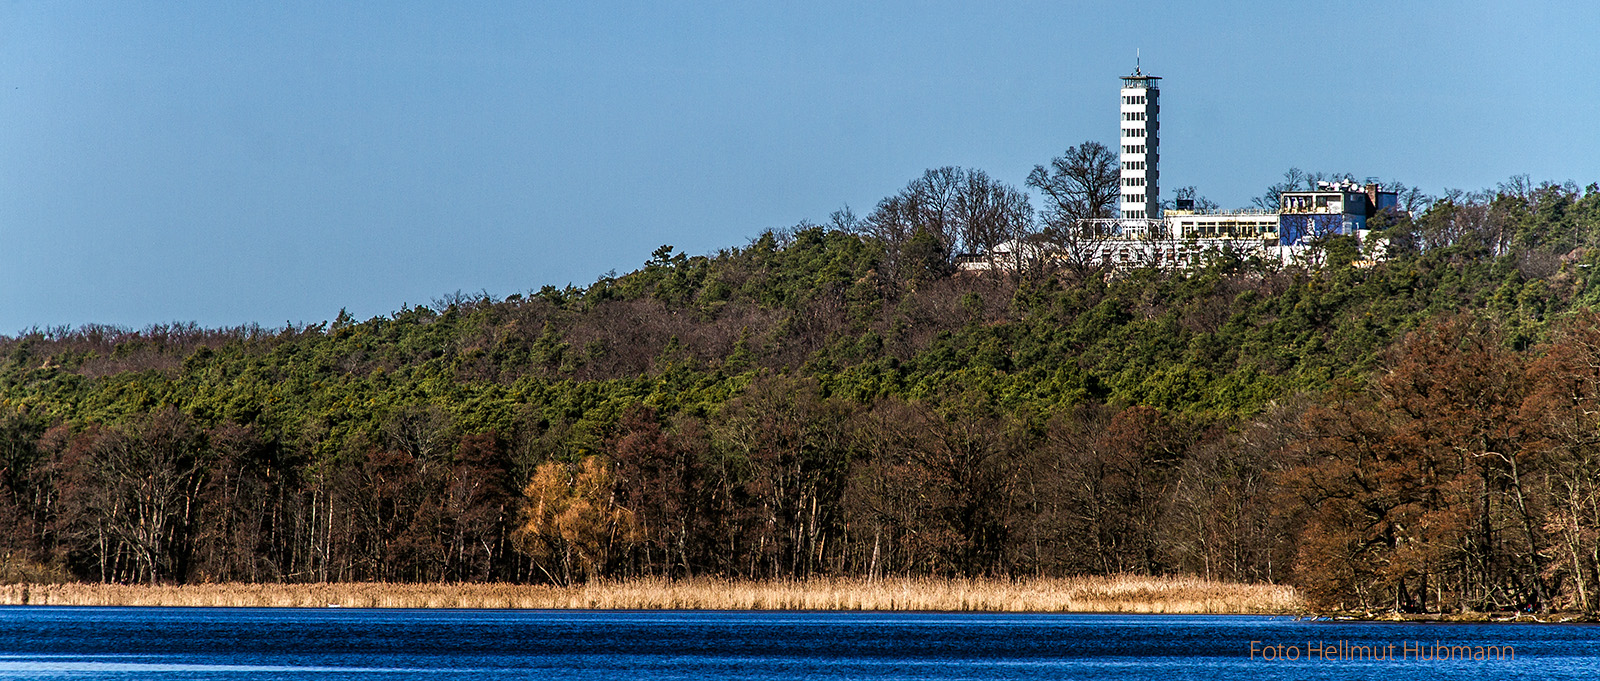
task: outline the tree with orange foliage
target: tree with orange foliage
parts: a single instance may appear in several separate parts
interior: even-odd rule
[[[633,539],[631,515],[616,504],[613,494],[614,481],[609,463],[597,456],[587,456],[575,463],[553,461],[538,466],[524,491],[522,525],[514,537],[517,549],[531,558],[548,580],[564,585],[604,575],[621,549]]]

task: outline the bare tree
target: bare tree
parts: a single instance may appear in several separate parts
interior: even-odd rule
[[[74,439],[61,464],[65,470],[63,494],[64,518],[76,520],[77,525],[65,529],[101,558],[102,581],[136,581],[155,584],[166,578],[182,577],[189,553],[197,498],[204,480],[205,439],[187,415],[169,407],[139,418],[122,427],[92,429]]]
[[[1397,208],[1413,216],[1419,215],[1437,199],[1426,194],[1416,187],[1394,180],[1382,182],[1384,188],[1395,193],[1397,197]]]
[[[1296,167],[1291,167],[1284,175],[1282,181],[1268,186],[1263,195],[1253,199],[1254,206],[1262,209],[1275,211],[1281,209],[1281,193],[1288,191],[1297,191],[1303,187],[1314,188],[1315,178]]]
[[[1194,202],[1193,209],[1202,212],[1215,210],[1219,208],[1218,204],[1205,197],[1198,195],[1198,189],[1191,185],[1177,188],[1174,193],[1174,198],[1162,202],[1163,208],[1167,210],[1175,209],[1178,200],[1190,200]]]
[[[847,203],[842,208],[831,213],[827,227],[833,230],[854,234],[864,232],[867,226],[867,222],[855,214]]]
[[[1539,187],[1532,182],[1531,177],[1527,174],[1513,175],[1505,181],[1497,184],[1495,194],[1527,200],[1532,199]]]
[[[1013,187],[994,180],[981,170],[971,170],[964,173],[955,205],[956,223],[961,248],[964,252],[985,254],[992,266],[1001,264],[996,261],[996,247],[1008,241],[1014,242],[1004,266],[1016,272],[1021,272],[1025,264],[1022,243],[1031,233],[1033,211],[1027,196]]]
[[[1503,220],[1493,219],[1491,207],[1493,197],[1485,193],[1448,189],[1443,197],[1434,202],[1418,221],[1418,234],[1423,248],[1436,248],[1474,240],[1497,255],[1505,253],[1509,248],[1514,232]]]
[[[1275,211],[1280,209],[1281,197],[1282,192],[1316,190],[1321,182],[1335,181],[1341,178],[1349,178],[1350,175],[1343,173],[1308,173],[1292,166],[1284,175],[1282,181],[1269,186],[1263,195],[1253,199],[1253,204],[1258,208]]]
[[[1085,220],[1115,217],[1115,205],[1120,192],[1120,172],[1111,150],[1099,142],[1087,141],[1079,145],[1068,148],[1064,154],[1053,159],[1049,167],[1035,166],[1026,180],[1028,186],[1037,189],[1045,195],[1047,202],[1043,212],[1046,223],[1053,230],[1065,230]]]
[[[1044,194],[1047,203],[1043,211],[1046,236],[1068,267],[1082,274],[1108,263],[1104,255],[1105,241],[1114,235],[1114,229],[1099,220],[1115,217],[1115,205],[1120,193],[1120,172],[1111,150],[1098,142],[1088,141],[1068,149],[1063,155],[1052,159],[1050,167],[1035,166],[1026,183]]]
[[[891,281],[901,281],[909,268],[906,261],[909,242],[918,230],[917,209],[915,199],[902,193],[882,199],[871,214],[861,222],[861,232],[881,245],[884,251],[883,271],[879,274]]]
[[[953,166],[946,166],[925,171],[923,176],[910,182],[901,194],[910,198],[915,212],[915,218],[920,229],[935,237],[948,253],[954,251],[958,238],[956,207],[966,173],[963,169]]]
[[[986,252],[1005,240],[1024,237],[1031,222],[1032,210],[1025,194],[993,179],[982,171],[947,166],[928,170],[895,195],[884,198],[865,220],[857,220],[847,213],[836,213],[832,218],[834,224],[854,225],[854,231],[868,235],[884,244],[887,268],[898,279],[914,278],[918,272],[933,266],[946,271],[963,249]]]

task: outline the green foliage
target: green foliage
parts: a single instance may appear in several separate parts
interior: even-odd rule
[[[885,396],[914,397],[949,384],[993,392],[1018,409],[1039,411],[1088,400],[1109,400],[1195,414],[1248,415],[1287,392],[1313,390],[1372,369],[1385,348],[1425,319],[1463,309],[1483,310],[1504,323],[1514,344],[1525,348],[1542,337],[1551,319],[1592,302],[1591,254],[1546,266],[1532,249],[1594,242],[1600,198],[1547,187],[1524,195],[1501,194],[1485,206],[1506,221],[1521,249],[1494,258],[1461,244],[1405,252],[1373,268],[1354,268],[1358,249],[1343,237],[1326,243],[1329,266],[1320,270],[1281,269],[1258,263],[1220,263],[1185,272],[1140,271],[1126,276],[1001,282],[950,277],[943,254],[921,252],[915,235],[907,248],[915,275],[900,289],[877,274],[882,248],[871,239],[813,226],[765,233],[746,247],[693,258],[664,245],[637,272],[602,278],[586,289],[548,287],[503,301],[457,295],[432,307],[404,307],[392,315],[359,322],[344,314],[331,325],[283,329],[38,332],[3,341],[0,401],[69,425],[109,424],[171,404],[207,423],[251,424],[276,438],[299,440],[310,427],[337,453],[349,437],[375,438],[387,414],[410,405],[431,404],[449,412],[458,432],[513,431],[526,419],[596,424],[572,432],[602,431],[620,404],[644,400],[666,413],[714,414],[755,369],[806,375],[862,403]],[[1374,219],[1393,241],[1459,213],[1462,201],[1437,203],[1416,226],[1404,215]],[[1027,384],[1042,404],[1019,403],[1017,385]]]
[[[502,300],[461,294],[360,322],[342,311],[334,322],[305,327],[203,330],[191,326],[38,330],[0,341],[0,447],[9,495],[30,491],[48,428],[80,433],[141,423],[152,414],[175,408],[202,430],[244,428],[295,475],[309,480],[361,465],[372,452],[395,450],[396,428],[420,415],[440,442],[481,436],[505,443],[515,487],[549,460],[573,464],[607,449],[628,409],[646,408],[662,423],[719,423],[731,409],[751,410],[750,386],[803,381],[829,409],[869,411],[879,404],[979,404],[985,411],[960,417],[1041,434],[1053,418],[1077,409],[1150,407],[1187,423],[1234,423],[1263,414],[1274,402],[1370,377],[1400,338],[1434,319],[1472,310],[1495,323],[1509,349],[1523,352],[1545,341],[1553,324],[1600,301],[1593,279],[1600,249],[1600,189],[1525,184],[1488,195],[1451,195],[1417,217],[1389,212],[1371,223],[1388,245],[1388,259],[1373,266],[1351,238],[1323,243],[1327,266],[1305,269],[1234,258],[1183,270],[1084,276],[1063,270],[1018,279],[953,272],[943,243],[930,232],[911,233],[890,266],[883,243],[859,234],[808,225],[764,233],[744,247],[693,257],[663,245],[634,273],[605,275],[588,287],[546,288]]]

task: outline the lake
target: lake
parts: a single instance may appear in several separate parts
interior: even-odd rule
[[[237,679],[421,678],[574,679],[1210,679],[1315,679],[1382,678],[1386,681],[1497,678],[1600,679],[1600,627],[1585,625],[1423,624],[1305,621],[1257,616],[1142,616],[1039,614],[532,611],[28,607],[0,607],[0,678]]]

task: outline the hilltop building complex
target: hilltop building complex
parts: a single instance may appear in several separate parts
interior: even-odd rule
[[[1138,66],[1131,75],[1123,76],[1120,94],[1120,217],[1082,221],[1072,231],[1049,242],[998,244],[987,257],[967,256],[960,263],[968,270],[1038,259],[1049,259],[1122,269],[1150,266],[1178,268],[1190,266],[1211,253],[1232,252],[1246,257],[1255,256],[1287,263],[1312,255],[1310,245],[1322,236],[1354,235],[1373,259],[1382,255],[1368,237],[1367,220],[1383,210],[1398,207],[1397,194],[1374,183],[1320,182],[1315,189],[1281,192],[1278,209],[1196,210],[1193,200],[1178,199],[1171,209],[1163,210],[1159,191],[1160,77],[1146,74]]]

